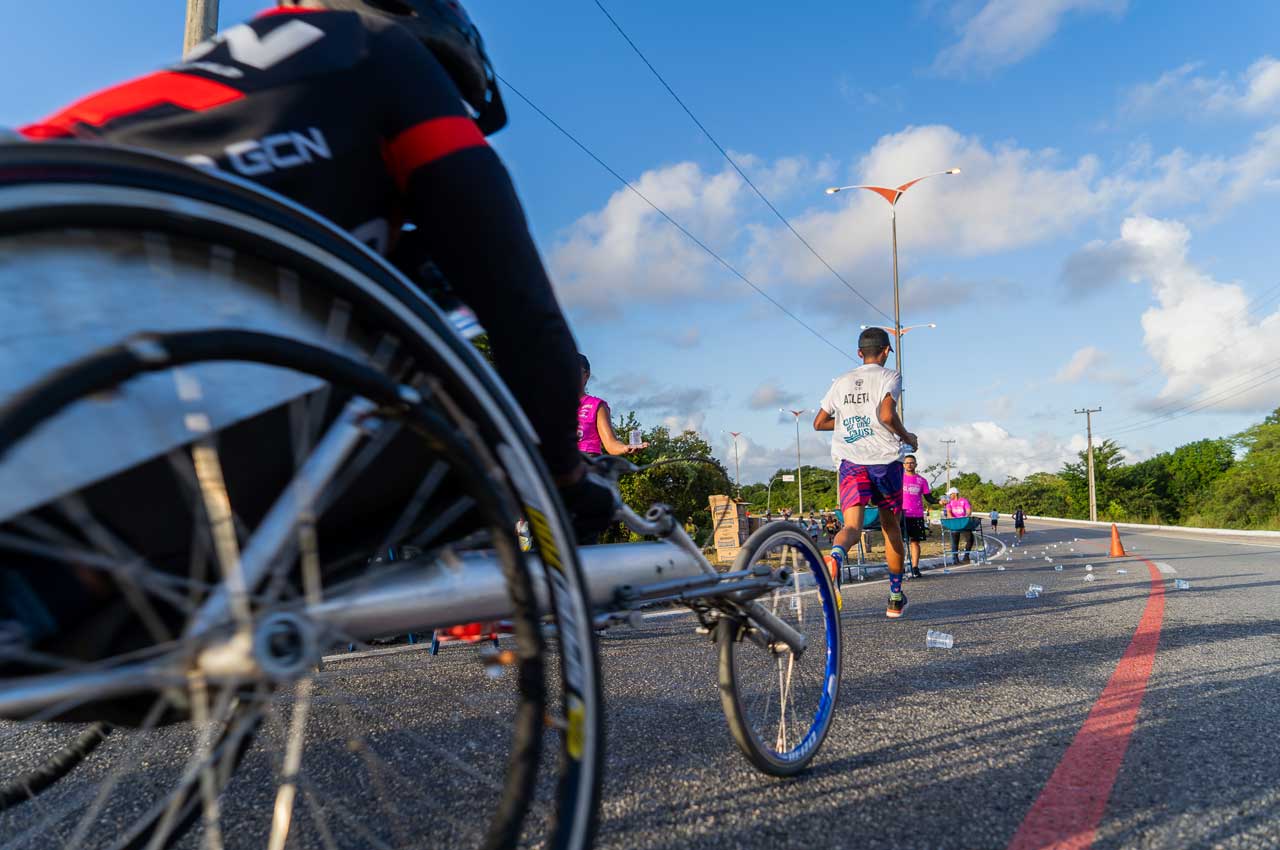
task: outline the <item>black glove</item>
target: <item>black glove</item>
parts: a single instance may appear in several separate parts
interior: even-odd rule
[[[577,538],[578,545],[592,545],[598,542],[599,535],[613,523],[616,510],[616,498],[613,490],[606,482],[588,472],[576,483],[559,488],[559,493],[570,516]]]

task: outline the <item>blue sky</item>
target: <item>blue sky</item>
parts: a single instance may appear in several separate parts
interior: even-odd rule
[[[906,337],[907,426],[921,434],[923,463],[938,461],[949,438],[959,467],[997,479],[1055,468],[1083,443],[1083,419],[1071,410],[1102,405],[1094,434],[1114,437],[1137,459],[1197,438],[1235,433],[1280,403],[1280,382],[1269,364],[1280,364],[1280,282],[1273,222],[1280,206],[1280,62],[1274,56],[1280,5],[1262,2],[1195,4],[1110,0],[973,0],[876,3],[601,1],[695,114],[818,253],[880,310],[892,313],[888,205],[870,192],[822,194],[828,184],[897,184],[922,174],[960,166],[961,175],[932,178],[909,191],[897,208],[904,323],[937,322]],[[492,140],[516,178],[533,230],[595,374],[591,388],[619,412],[634,408],[644,422],[699,429],[733,469],[729,431],[741,431],[742,480],[758,480],[795,457],[795,428],[778,406],[814,408],[833,377],[851,366],[858,325],[887,322],[817,261],[750,190],[637,57],[592,0],[539,3],[469,0],[500,74],[645,194],[828,341],[818,339],[708,257],[509,91],[510,126]],[[0,125],[21,125],[94,88],[175,60],[181,44],[184,0],[130,0],[127,18],[117,5],[8,4],[0,18],[11,37],[0,57]],[[811,432],[802,422],[801,445],[805,462],[828,464],[827,437]],[[249,16],[264,4],[222,0],[223,26]]]

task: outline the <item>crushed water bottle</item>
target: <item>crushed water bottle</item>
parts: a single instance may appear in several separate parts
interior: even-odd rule
[[[1118,569],[1114,572],[1119,575],[1123,575],[1127,574],[1127,570],[1120,568],[1122,569]]]
[[[1189,581],[1181,579],[1175,579],[1175,588],[1179,590],[1187,590],[1191,589],[1191,584]]]
[[[954,642],[952,635],[944,632],[932,630],[928,630],[926,637],[926,648],[941,648],[948,649],[953,648]]]
[[[1091,573],[1084,576],[1084,581],[1091,582],[1095,581],[1095,576]]]
[[[640,430],[637,428],[631,431],[629,438],[629,442],[630,446],[637,447],[642,445],[642,436]]]
[[[1093,571],[1093,565],[1091,564],[1087,564],[1085,568],[1089,572]]]
[[[1039,598],[1040,593],[1033,590],[1032,589],[1028,589],[1025,594],[1025,598],[1032,599]]]
[[[998,565],[997,567],[997,571],[1004,571],[1007,569],[1002,565]]]
[[[1034,592],[1038,594],[1043,593],[1043,587],[1037,584],[1030,584],[1027,592]]]
[[[1054,565],[1054,570],[1058,572],[1064,571],[1063,570],[1063,566],[1059,564],[1058,565]]]

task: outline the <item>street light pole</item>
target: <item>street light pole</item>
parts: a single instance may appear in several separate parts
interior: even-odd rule
[[[737,497],[740,498],[740,471],[738,445],[737,439],[743,432],[729,432],[733,438],[735,461],[735,488]]]
[[[184,37],[183,54],[185,55],[194,47],[211,37],[217,30],[219,11],[219,0],[187,0],[187,8]]]
[[[792,479],[794,477],[787,474],[779,473],[773,476],[768,483],[767,488],[767,500],[766,515],[771,514],[771,490],[772,484],[780,478],[785,483]]]
[[[796,410],[784,409],[780,409],[780,412],[788,412],[792,414],[795,419],[796,431],[797,473],[798,501],[798,512],[803,515],[803,498],[802,471],[800,447],[799,416],[809,411],[806,409]]]
[[[893,288],[894,313],[894,331],[897,342],[895,349],[895,368],[901,375],[903,371],[903,357],[901,337],[902,329],[900,318],[900,306],[897,239],[896,228],[896,205],[899,200],[911,186],[933,176],[960,174],[960,168],[954,168],[944,171],[927,174],[909,181],[895,188],[867,185],[857,185],[826,188],[825,193],[834,194],[849,189],[864,189],[874,192],[882,197],[890,204],[891,210]],[[898,406],[899,416],[905,420],[905,380],[904,391],[899,397]]]

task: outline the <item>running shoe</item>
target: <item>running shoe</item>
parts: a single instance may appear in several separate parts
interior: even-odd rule
[[[839,579],[840,562],[830,555],[826,555],[824,560],[830,576],[833,583],[837,583]]]
[[[895,619],[901,617],[907,608],[908,601],[905,593],[900,592],[895,594],[890,593],[886,610],[886,617]]]
[[[912,578],[924,578],[923,574],[918,567],[914,566],[911,569],[910,574]]]

